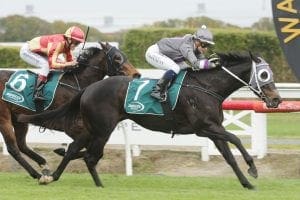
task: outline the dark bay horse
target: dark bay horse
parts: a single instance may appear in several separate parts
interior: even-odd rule
[[[194,71],[188,70],[182,85],[177,104],[174,110],[169,113],[169,117],[153,115],[138,115],[126,113],[124,109],[124,103],[128,85],[132,78],[126,77],[112,77],[93,84],[83,90],[70,101],[63,106],[55,110],[31,116],[20,116],[18,120],[26,122],[35,122],[55,125],[60,117],[64,117],[67,127],[74,123],[76,116],[80,113],[86,127],[89,131],[93,138],[89,143],[88,147],[84,155],[84,159],[93,178],[96,186],[103,186],[95,169],[95,167],[103,155],[103,149],[109,138],[117,123],[125,119],[130,119],[142,126],[154,131],[177,134],[195,134],[201,137],[207,137],[212,140],[226,161],[232,168],[243,187],[250,189],[254,188],[241,171],[229,147],[228,142],[233,144],[238,148],[249,167],[248,173],[255,178],[258,176],[256,167],[252,158],[243,146],[239,138],[226,130],[222,125],[223,118],[222,101],[235,91],[243,86],[247,86],[266,103],[267,107],[276,108],[281,102],[281,98],[274,84],[272,72],[268,64],[261,58],[250,55],[234,54],[218,54],[221,59],[223,67],[206,71]],[[77,147],[73,146],[73,153],[75,156],[82,147],[79,142]],[[53,180],[57,179],[56,174],[52,174]]]
[[[107,75],[111,76],[118,75],[125,75],[134,77],[140,75],[137,71],[126,58],[126,57],[121,51],[107,43],[100,43],[103,48],[91,47],[83,50],[78,58],[78,66],[74,69],[65,73],[59,84],[55,97],[52,104],[49,109],[55,109],[69,100],[74,96],[82,89],[95,82],[103,79]],[[26,136],[28,128],[28,123],[17,122],[17,114],[33,114],[34,112],[10,103],[0,99],[0,130],[7,146],[8,151],[13,158],[34,178],[40,179],[41,175],[23,158],[21,152],[39,164],[40,167],[47,169],[47,165],[46,160],[28,147],[26,143]],[[76,139],[77,135],[83,136],[86,131],[81,125],[75,125],[70,128],[73,131],[66,131],[63,124],[57,124],[54,128],[57,130],[65,131],[71,138]],[[0,94],[2,95],[5,85],[14,71],[4,70],[0,70]]]

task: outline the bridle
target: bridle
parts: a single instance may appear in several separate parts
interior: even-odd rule
[[[79,61],[76,67],[72,68],[73,69],[69,71],[71,72],[75,72],[73,71],[77,69],[82,65],[88,67],[90,67],[100,71],[107,72],[105,73],[109,76],[112,76],[117,74],[121,74],[121,72],[120,72],[123,68],[123,64],[127,61],[127,57],[120,51],[115,47],[110,47],[108,51],[104,51],[104,53],[107,59],[106,60],[106,68],[103,68],[97,65],[90,64],[84,61],[80,61],[80,59],[81,53],[78,58],[79,60]],[[60,85],[63,85],[71,88],[78,91],[82,89],[81,88],[77,77],[75,73],[72,73],[76,83],[76,86],[74,86],[61,82],[60,81]],[[121,56],[121,62],[119,63],[114,62],[114,57],[117,51]]]
[[[112,48],[111,46],[107,52],[105,52],[105,53],[108,59],[107,60],[107,73],[109,76],[117,74],[121,74],[120,72],[123,68],[123,64],[127,61],[127,57],[120,51],[115,47],[113,45]],[[114,56],[117,54],[115,53],[119,53],[121,58],[121,61],[119,63],[115,62],[114,61]]]
[[[259,63],[257,63],[252,60],[252,68],[251,75],[249,83],[247,83],[232,72],[230,70],[223,66],[221,68],[230,75],[237,80],[254,92],[254,94],[258,96],[259,98],[263,100],[266,99],[266,96],[262,89],[261,89],[263,85],[265,85],[271,82],[273,82],[272,73],[270,69],[269,70],[269,65],[265,62],[263,62],[264,60],[260,58],[259,58],[261,62]],[[261,78],[262,73],[267,73],[267,78],[263,79],[264,78]],[[262,67],[264,69],[260,69],[258,73],[257,70],[258,67]]]

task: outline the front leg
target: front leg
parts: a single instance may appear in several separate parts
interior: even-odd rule
[[[231,151],[230,150],[228,143],[226,141],[218,140],[214,139],[213,141],[217,148],[220,152],[228,164],[230,165],[237,176],[240,182],[243,186],[243,187],[253,190],[251,189],[255,189],[255,187],[249,182],[240,169]]]

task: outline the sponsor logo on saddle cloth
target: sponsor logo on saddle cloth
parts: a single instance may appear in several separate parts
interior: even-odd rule
[[[150,96],[152,90],[158,80],[156,79],[140,78],[142,79],[135,79],[130,82],[128,87],[125,101],[124,106],[126,112],[130,114],[139,114],[160,115],[164,115],[162,107],[160,102]],[[181,71],[178,75],[176,79],[172,84],[172,85],[168,90],[168,99],[172,110],[174,110],[177,102],[182,83],[186,74],[186,71]]]
[[[34,111],[36,111],[35,107],[35,103],[33,101],[33,96],[35,84],[37,76],[34,72],[27,70],[20,70],[13,73],[8,81],[5,85],[5,89],[2,95],[2,99],[6,101],[28,109]],[[63,74],[62,72],[55,71],[51,71],[49,75],[49,79],[43,89],[43,96],[47,99],[44,104],[45,111],[51,104],[53,100],[58,83]]]

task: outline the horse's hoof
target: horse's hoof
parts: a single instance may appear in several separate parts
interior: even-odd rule
[[[256,190],[256,187],[249,183],[247,184],[242,184],[244,188],[246,188],[250,190]]]
[[[44,170],[43,168],[41,172],[43,176],[50,176],[51,175],[51,171],[49,169],[45,168]]]
[[[256,190],[256,187],[250,184],[247,188],[247,189],[252,190]]]
[[[53,182],[53,177],[51,176],[45,176],[45,175],[41,177],[38,182],[39,182],[40,185],[46,185],[52,182]]]
[[[256,178],[258,177],[258,174],[256,169],[254,168],[249,168],[248,170],[248,174],[253,177]]]

